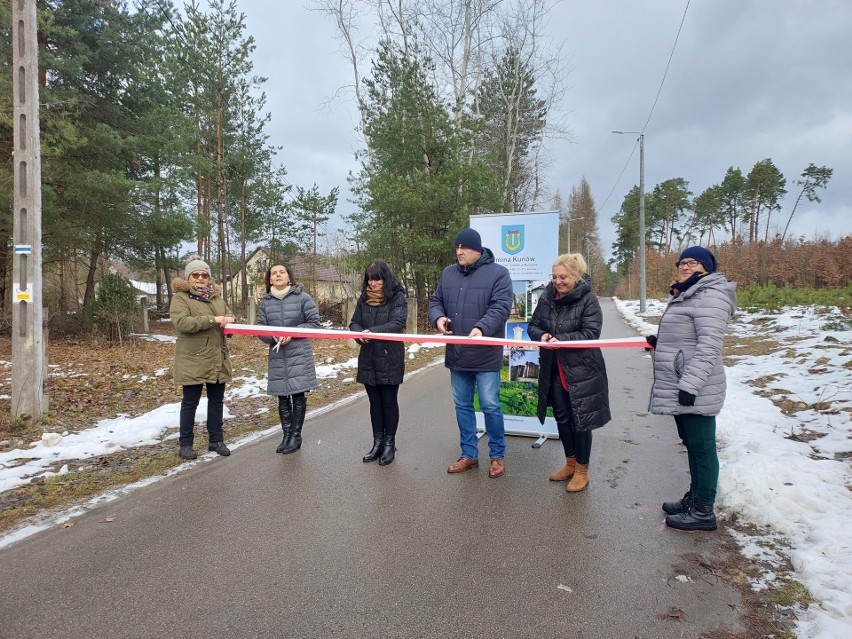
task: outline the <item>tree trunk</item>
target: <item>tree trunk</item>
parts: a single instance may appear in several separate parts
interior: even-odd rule
[[[100,253],[97,249],[93,247],[89,256],[89,262],[86,280],[86,285],[84,294],[83,305],[84,308],[88,308],[94,300],[95,288],[95,276],[97,268],[98,260]]]

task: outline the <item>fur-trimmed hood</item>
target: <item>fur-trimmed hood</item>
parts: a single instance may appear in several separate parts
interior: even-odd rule
[[[172,279],[172,289],[174,293],[180,292],[189,293],[191,290],[191,286],[187,280],[181,277],[177,276]],[[213,289],[213,296],[219,295],[221,292],[220,287],[216,283],[212,283]]]

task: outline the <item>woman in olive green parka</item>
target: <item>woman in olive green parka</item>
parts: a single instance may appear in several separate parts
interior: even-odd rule
[[[172,280],[173,294],[170,306],[170,317],[177,334],[173,371],[174,381],[184,387],[180,413],[180,456],[185,459],[194,459],[198,456],[193,449],[195,416],[201,398],[203,387],[207,385],[207,427],[209,438],[208,450],[227,456],[231,453],[224,443],[223,428],[224,396],[226,382],[231,381],[232,369],[223,328],[234,319],[217,287],[211,281],[210,266],[198,258],[189,262],[185,269],[185,279],[177,277]]]

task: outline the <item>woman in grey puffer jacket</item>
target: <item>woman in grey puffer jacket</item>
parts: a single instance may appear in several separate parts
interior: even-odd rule
[[[663,503],[667,526],[683,530],[716,530],[716,518],[713,510],[719,471],[719,465],[715,439],[716,417],[723,405],[726,391],[726,380],[722,357],[723,340],[729,321],[736,310],[736,284],[728,281],[722,273],[716,272],[716,261],[710,250],[695,245],[683,251],[677,263],[679,279],[673,284],[667,307],[660,321],[658,335],[646,338],[653,351],[654,380],[652,385],[649,409],[652,413],[673,415],[682,441],[687,450],[691,480],[690,489],[681,500]]]
[[[268,385],[267,394],[278,397],[279,413],[284,437],[275,452],[289,454],[300,449],[302,441],[302,431],[306,410],[306,393],[317,387],[315,366],[311,340],[307,338],[276,337],[262,336],[258,338],[269,346]],[[280,264],[273,264],[265,275],[266,293],[260,303],[257,320],[258,325],[285,327],[320,328],[319,315],[315,302],[294,279],[289,268]]]

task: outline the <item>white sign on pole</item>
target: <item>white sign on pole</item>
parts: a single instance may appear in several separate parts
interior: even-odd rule
[[[551,272],[551,266],[558,254],[559,213],[555,212],[542,213],[515,213],[478,215],[471,218],[471,226],[481,234],[483,246],[490,248],[495,255],[495,261],[508,269],[514,281],[548,280]]]

